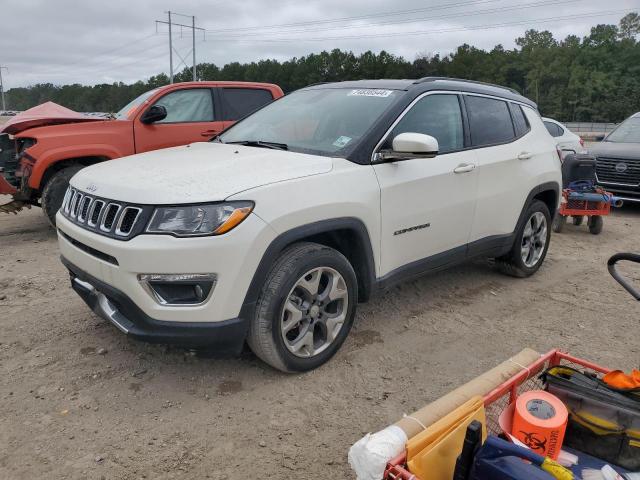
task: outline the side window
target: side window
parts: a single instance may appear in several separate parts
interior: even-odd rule
[[[515,128],[516,136],[521,136],[527,133],[530,129],[530,125],[526,116],[523,111],[521,106],[516,104],[510,104],[513,121]]]
[[[467,108],[470,127],[472,146],[483,146],[504,143],[509,141],[515,138],[514,126],[511,117],[507,103],[504,101],[490,98],[467,95],[465,101]]]
[[[549,132],[553,137],[558,137],[562,136],[564,132],[563,131],[559,126],[554,123],[546,121],[543,122],[545,126]]]
[[[386,142],[384,148],[391,148],[392,139],[399,134],[408,132],[425,134],[433,136],[438,140],[439,148],[439,153],[445,153],[462,149],[464,145],[464,137],[462,117],[458,96],[449,94],[435,94],[423,97],[411,108],[394,128]]]
[[[225,120],[234,121],[239,119],[265,105],[273,100],[271,92],[267,90],[261,89],[235,88],[223,88],[221,97]]]
[[[214,121],[214,112],[211,89],[199,88],[197,89],[188,89],[180,90],[169,93],[158,100],[155,105],[165,106],[167,112],[167,117],[157,123],[204,122]]]

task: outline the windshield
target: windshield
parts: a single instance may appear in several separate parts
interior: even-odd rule
[[[369,129],[394,102],[400,93],[392,90],[376,89],[327,88],[303,90],[295,92],[272,103],[233,126],[218,138],[224,143],[253,143],[258,142],[276,144],[289,150],[331,156],[345,156],[360,140]]]
[[[605,140],[606,142],[629,143],[640,143],[640,116],[636,116],[628,119],[616,128]]]
[[[126,105],[114,115],[115,119],[125,120],[130,119],[130,115],[142,104],[154,94],[156,93],[158,89],[154,89],[149,91],[142,94],[130,102]]]

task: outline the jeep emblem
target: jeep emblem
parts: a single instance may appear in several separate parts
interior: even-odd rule
[[[91,184],[86,187],[87,191],[91,192],[95,192],[97,190],[97,186],[95,184]]]
[[[622,162],[616,164],[615,169],[618,173],[624,173],[627,169],[628,167],[626,163],[622,163]]]

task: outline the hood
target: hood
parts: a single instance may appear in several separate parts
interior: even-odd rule
[[[326,173],[332,170],[333,160],[328,157],[261,148],[207,142],[149,152],[104,162],[84,169],[73,177],[71,184],[78,189],[104,198],[139,204],[179,204],[221,201],[234,194],[257,187],[302,177]]]
[[[640,160],[640,143],[620,143],[603,141],[595,144],[589,147],[589,153],[598,156],[610,156],[615,158],[630,159],[636,159]]]
[[[16,134],[25,130],[39,126],[77,122],[98,121],[103,119],[88,116],[74,111],[53,102],[47,102],[15,115],[0,128],[0,133]]]

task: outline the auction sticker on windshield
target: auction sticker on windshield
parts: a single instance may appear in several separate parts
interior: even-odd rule
[[[393,90],[375,89],[356,89],[351,91],[348,95],[351,96],[358,96],[379,97],[383,97],[381,98],[387,97],[393,93]]]
[[[350,142],[351,138],[352,137],[344,136],[339,136],[333,143],[333,145],[339,148],[343,148],[345,146]]]

